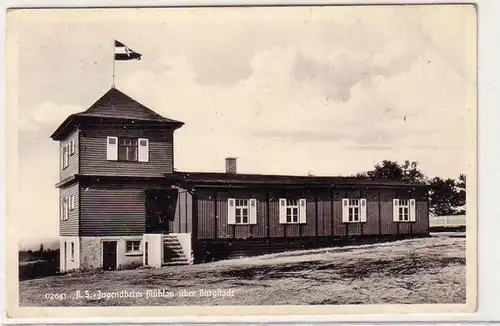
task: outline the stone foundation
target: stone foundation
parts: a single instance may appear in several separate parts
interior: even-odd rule
[[[142,236],[110,236],[108,237],[81,237],[81,244],[80,267],[82,269],[102,268],[102,262],[103,248],[102,241],[117,241],[117,260],[116,264],[118,269],[123,269],[141,266],[143,263],[144,245]],[[141,241],[140,250],[139,252],[129,253],[126,252],[126,241]]]

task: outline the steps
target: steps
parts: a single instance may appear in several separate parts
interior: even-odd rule
[[[163,266],[189,265],[190,263],[188,258],[183,251],[182,246],[176,236],[167,234],[168,235],[164,235],[164,253]]]

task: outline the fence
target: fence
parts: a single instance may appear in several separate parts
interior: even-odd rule
[[[451,215],[449,216],[430,216],[429,219],[429,225],[431,228],[436,227],[442,227],[446,228],[448,227],[452,228],[457,227],[465,227],[466,225],[466,220],[465,215]]]

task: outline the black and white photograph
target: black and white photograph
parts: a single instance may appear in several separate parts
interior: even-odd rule
[[[89,307],[71,313],[91,316],[97,307],[131,307],[119,313],[132,316],[144,307],[163,308],[151,314],[176,314],[176,309],[193,307],[225,313],[233,307],[302,311],[318,308],[324,313],[348,308],[350,312],[417,311],[474,311],[476,302],[475,276],[476,216],[476,7],[464,5],[379,5],[84,9],[11,9],[7,14],[8,134],[16,145],[9,149],[9,203],[6,221],[11,314],[58,315],[54,307]]]

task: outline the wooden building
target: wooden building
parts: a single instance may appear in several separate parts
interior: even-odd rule
[[[294,249],[327,246],[353,241],[357,242],[393,239],[428,235],[429,225],[427,189],[426,185],[395,181],[345,177],[282,176],[237,173],[236,158],[227,158],[225,173],[200,173],[174,172],[174,132],[184,124],[159,115],[113,87],[86,111],[70,115],[50,137],[60,143],[60,180],[56,185],[60,191],[60,219],[61,271],[85,268],[101,268],[113,269],[130,265],[162,266],[172,264],[186,264],[237,256]]]

